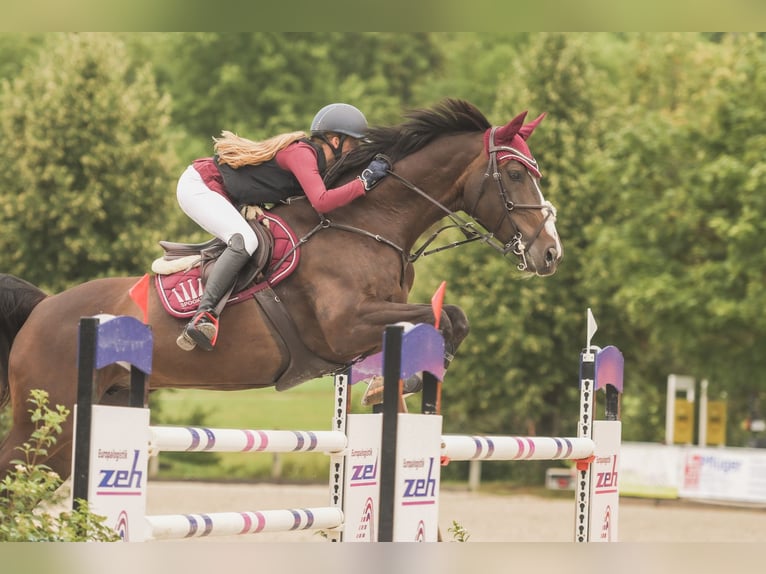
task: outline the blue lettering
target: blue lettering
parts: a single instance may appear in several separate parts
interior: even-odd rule
[[[429,467],[427,477],[426,479],[405,479],[405,489],[403,497],[435,497],[436,483],[436,479],[432,477],[432,473],[434,461],[433,456],[429,460]]]
[[[137,470],[139,455],[139,450],[134,450],[134,457],[131,470],[120,470],[108,469],[100,470],[101,478],[99,484],[99,488],[141,488],[141,483],[144,472]]]
[[[376,465],[371,465],[354,465],[352,468],[352,475],[351,480],[365,480],[374,479],[376,475]]]

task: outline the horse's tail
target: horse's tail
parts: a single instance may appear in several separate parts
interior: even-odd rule
[[[0,273],[0,408],[4,406],[10,399],[8,373],[10,351],[15,338],[35,306],[48,295],[32,284],[14,276]]]

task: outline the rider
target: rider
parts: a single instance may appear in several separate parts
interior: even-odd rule
[[[201,227],[227,244],[207,279],[197,312],[185,327],[177,342],[182,349],[191,350],[196,346],[212,351],[218,336],[218,319],[216,307],[233,285],[239,272],[258,248],[258,238],[238,209],[244,205],[260,205],[282,201],[294,196],[305,195],[318,212],[327,213],[362,196],[386,176],[391,167],[385,159],[375,158],[358,178],[333,189],[326,189],[322,178],[328,168],[360,143],[368,128],[365,116],[354,106],[343,103],[333,103],[322,108],[313,118],[310,137],[304,131],[282,134],[260,142],[254,142],[223,130],[221,138],[214,138],[215,156],[194,161],[180,177],[177,188],[177,199],[182,210]]]

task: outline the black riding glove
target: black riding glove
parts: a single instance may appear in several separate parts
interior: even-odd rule
[[[363,183],[365,191],[370,191],[385,177],[386,177],[391,169],[390,161],[384,156],[378,153],[366,169],[362,173],[359,177]]]

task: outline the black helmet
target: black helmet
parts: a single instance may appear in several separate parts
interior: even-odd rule
[[[362,112],[354,106],[343,103],[333,103],[322,108],[315,116],[311,124],[311,131],[312,135],[319,135],[325,132],[332,132],[347,135],[359,139],[363,138],[368,127],[366,119]]]

